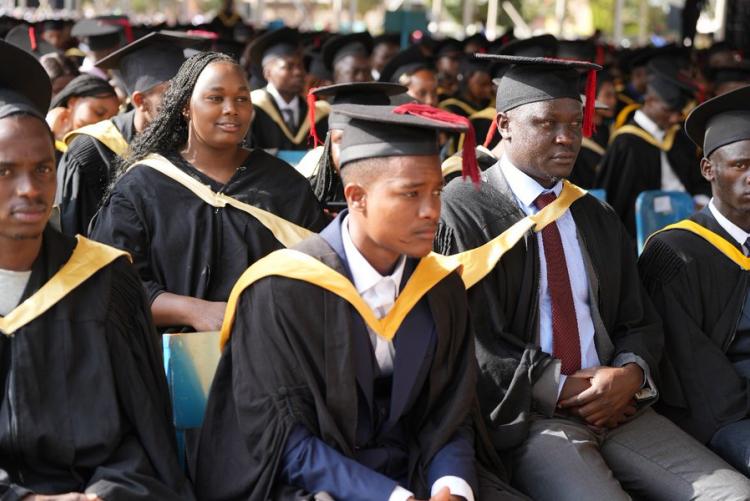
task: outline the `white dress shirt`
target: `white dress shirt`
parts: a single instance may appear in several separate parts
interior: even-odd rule
[[[581,353],[581,369],[589,368],[601,365],[595,345],[595,330],[590,307],[590,289],[575,222],[570,211],[566,211],[556,222],[560,233],[569,277],[578,327]],[[501,170],[515,196],[520,207],[528,216],[538,212],[534,202],[541,193],[554,192],[558,197],[562,190],[562,181],[558,182],[553,188],[547,189],[512,164],[506,155],[500,159]],[[547,279],[547,272],[542,233],[536,233],[540,261],[539,300],[539,322],[540,346],[543,351],[554,355],[552,320],[552,304]],[[566,375],[560,375],[558,396],[566,380]]]
[[[665,151],[660,150],[661,168],[661,190],[668,191],[687,191],[685,187],[680,180],[674,171],[669,161]],[[663,141],[666,133],[641,110],[637,110],[633,118],[636,123],[659,141]]]
[[[22,271],[22,272],[0,269],[0,316],[5,316],[11,312],[19,303],[31,275],[31,271]]]
[[[714,203],[714,199],[712,197],[708,205],[710,211],[721,227],[734,239],[739,243],[745,255],[750,255],[750,250],[746,246],[747,239],[750,238],[750,234],[732,222],[722,214],[716,207]]]
[[[267,92],[272,96],[276,104],[282,113],[282,119],[286,120],[284,113],[285,110],[290,110],[292,113],[294,118],[294,122],[298,127],[300,123],[300,97],[296,95],[291,101],[287,103],[273,84],[269,82],[266,87]]]
[[[344,250],[352,276],[353,283],[358,293],[373,311],[378,318],[383,318],[391,310],[399,293],[400,286],[404,271],[406,258],[402,255],[397,263],[393,272],[387,276],[380,275],[359,251],[352,241],[348,228],[348,216],[342,222],[342,238]],[[381,376],[392,375],[394,366],[395,354],[394,344],[375,334],[368,326],[367,328]],[[438,479],[432,486],[432,495],[436,494],[440,489],[447,486],[453,495],[464,497],[468,501],[474,501],[473,491],[465,480],[454,476],[446,476]],[[415,494],[398,485],[390,496],[388,501],[406,501]]]

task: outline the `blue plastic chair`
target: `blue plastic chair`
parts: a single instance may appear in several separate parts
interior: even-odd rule
[[[185,434],[187,430],[198,428],[202,425],[209,390],[220,358],[219,340],[220,332],[203,332],[197,333],[165,334],[162,338],[165,369],[173,408],[173,421],[177,437],[179,458],[182,466],[185,467]]]
[[[588,192],[590,194],[599,200],[605,202],[607,201],[606,196],[606,190],[604,189],[589,189]]]
[[[294,167],[299,163],[308,151],[306,150],[299,151],[295,150],[280,150],[276,152],[276,157],[288,163]]]
[[[682,192],[653,190],[642,192],[636,200],[635,214],[636,218],[636,234],[639,254],[641,253],[649,236],[668,225],[686,218],[694,212],[695,208],[693,199],[688,193]]]

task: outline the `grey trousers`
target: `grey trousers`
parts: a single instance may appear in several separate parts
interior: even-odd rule
[[[630,495],[639,498],[662,500],[750,500],[750,479],[739,473],[723,460],[668,420],[649,408],[638,416],[614,430],[598,433],[578,421],[563,418],[539,419],[532,423],[529,438],[514,453],[513,484],[535,500],[602,500],[613,501],[630,499]]]

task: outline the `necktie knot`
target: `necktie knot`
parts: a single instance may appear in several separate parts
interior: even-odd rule
[[[544,208],[548,205],[555,201],[557,197],[554,192],[541,193],[535,200],[534,203],[536,207],[540,210]]]

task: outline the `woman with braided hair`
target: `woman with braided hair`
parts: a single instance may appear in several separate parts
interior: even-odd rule
[[[219,330],[230,291],[235,281],[248,266],[270,252],[283,246],[267,223],[230,204],[206,201],[206,187],[212,200],[228,197],[314,231],[319,230],[326,220],[306,180],[285,163],[260,150],[248,150],[243,144],[253,113],[249,87],[244,71],[232,58],[218,53],[202,52],[191,57],[181,67],[165,96],[161,111],[145,132],[137,137],[120,169],[120,174],[91,225],[93,238],[126,250],[131,254],[146,289],[156,325],[163,330]],[[197,196],[195,185],[205,196]]]

